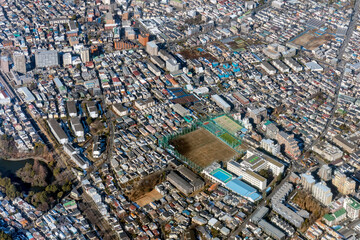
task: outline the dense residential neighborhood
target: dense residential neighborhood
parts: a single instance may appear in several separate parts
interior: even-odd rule
[[[9,239],[136,239],[255,239],[322,239],[360,239],[360,52],[359,47],[360,35],[359,0],[320,1],[310,0],[74,0],[0,0],[0,236]]]

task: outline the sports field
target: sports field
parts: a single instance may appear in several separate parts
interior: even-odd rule
[[[215,161],[226,161],[237,155],[237,152],[223,142],[208,131],[200,127],[199,129],[171,140],[170,144],[172,144],[179,153],[187,158],[196,164],[201,167],[206,167]]]
[[[220,138],[226,142],[231,146],[237,146],[241,144],[240,141],[233,137],[229,134],[227,133],[223,133],[223,134],[219,136]]]
[[[243,127],[237,123],[227,116],[225,115],[218,117],[214,119],[213,120],[213,121],[224,129],[231,134],[234,135],[242,129]]]

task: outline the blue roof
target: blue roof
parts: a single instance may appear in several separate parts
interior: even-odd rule
[[[245,183],[240,180],[243,177],[239,177],[237,178],[232,180],[226,184],[226,187],[243,197],[255,202],[263,198],[262,197],[259,193],[258,193],[256,189]]]

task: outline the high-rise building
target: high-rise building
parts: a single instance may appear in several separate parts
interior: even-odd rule
[[[80,53],[82,62],[85,63],[89,62],[90,60],[90,55],[89,50],[88,48],[85,48],[81,49]]]
[[[151,55],[158,55],[158,48],[157,44],[153,41],[149,42],[147,42],[146,47],[146,51]]]
[[[333,195],[330,188],[326,186],[327,185],[323,182],[317,182],[312,188],[312,193],[314,197],[324,205],[327,206],[331,204]]]
[[[26,74],[26,60],[25,55],[21,52],[14,52],[13,57],[14,67],[13,69],[18,72],[21,73]]]
[[[2,55],[0,58],[1,70],[6,73],[10,72],[9,71],[9,59],[8,55]]]
[[[71,53],[65,53],[63,56],[63,64],[64,66],[71,65],[72,63],[72,57]]]
[[[355,192],[356,184],[354,180],[350,178],[347,177],[344,173],[337,171],[335,171],[334,177],[332,180],[332,184],[337,187],[338,190],[341,194],[346,195],[350,194],[354,192]]]
[[[144,46],[146,46],[149,41],[149,34],[140,34],[138,37],[139,43]]]
[[[297,142],[294,138],[294,135],[292,134],[287,134],[287,133],[283,131],[279,131],[281,132],[278,132],[276,139],[280,145],[280,146],[284,146],[284,149],[285,153],[292,157],[296,159],[301,155],[301,152]]]
[[[58,65],[59,63],[58,56],[58,52],[55,50],[37,50],[35,53],[35,59],[36,67],[38,68],[49,67],[53,67]]]
[[[310,191],[311,191],[315,183],[315,180],[313,176],[309,173],[306,173],[301,175],[301,182],[305,190]]]
[[[321,179],[325,181],[328,181],[332,179],[332,169],[327,165],[323,165],[319,170],[318,174]]]

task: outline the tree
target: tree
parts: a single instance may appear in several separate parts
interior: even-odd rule
[[[12,240],[12,237],[4,232],[5,231],[0,230],[0,239],[3,240]]]

